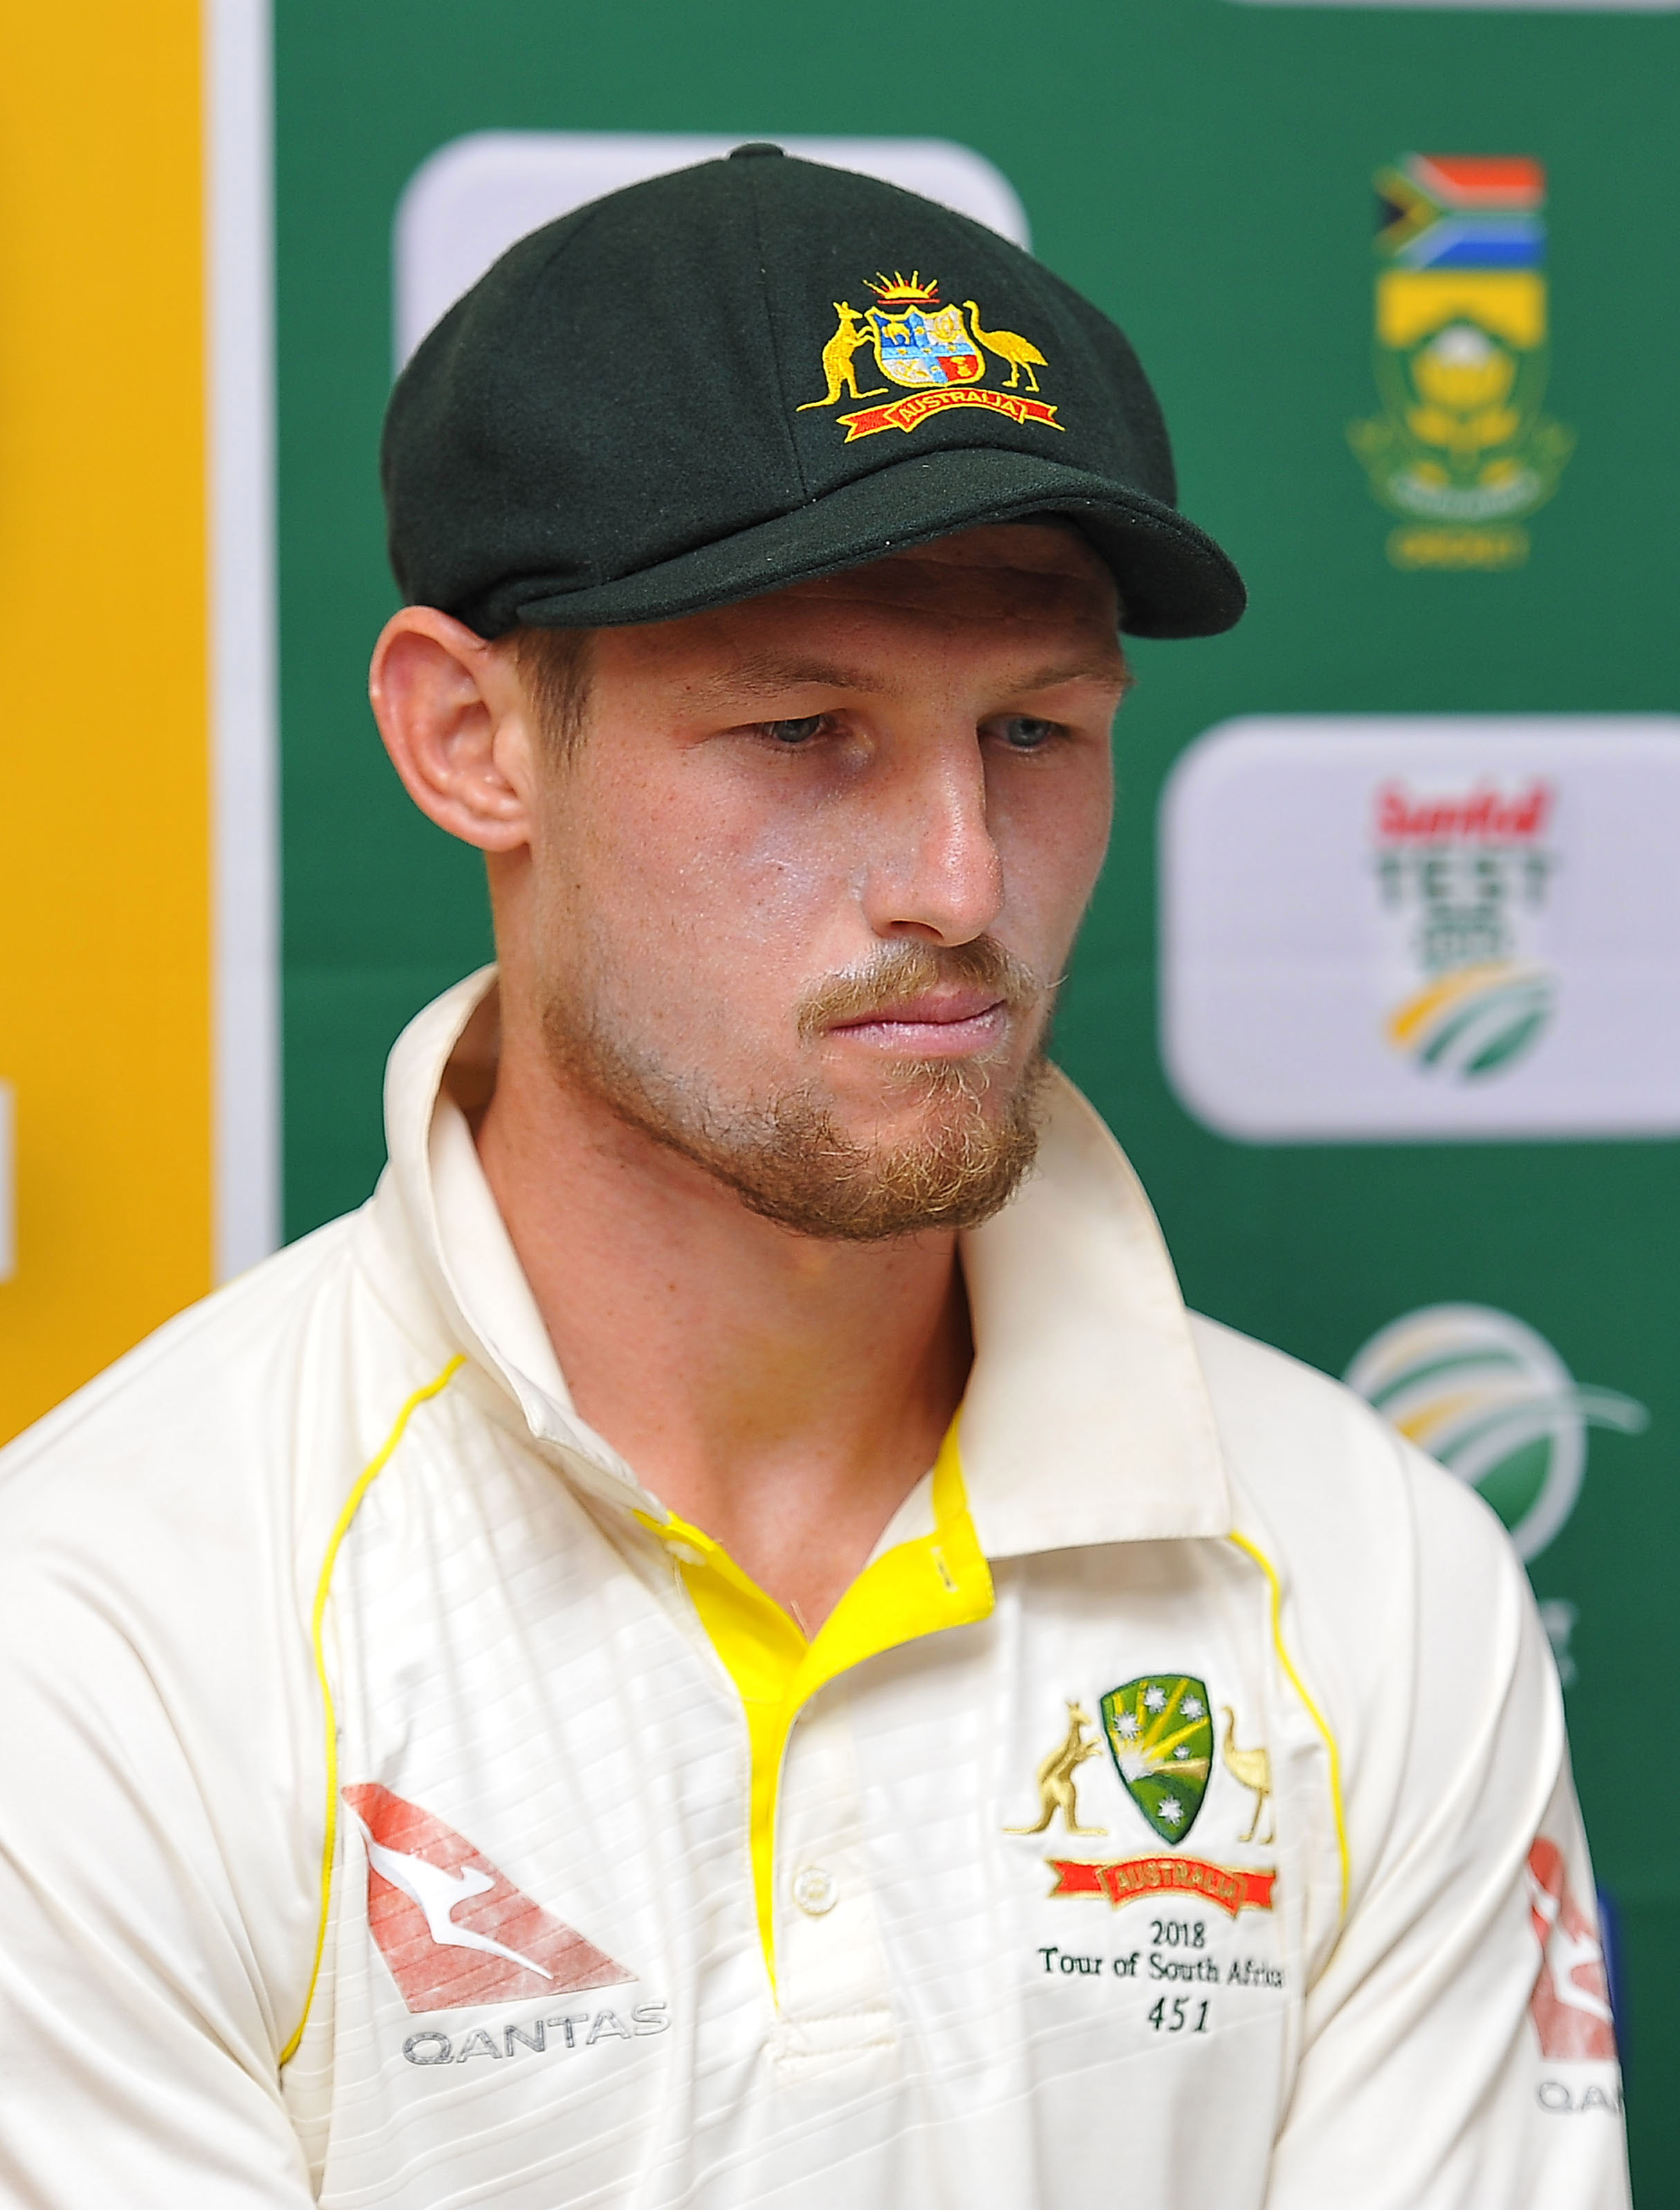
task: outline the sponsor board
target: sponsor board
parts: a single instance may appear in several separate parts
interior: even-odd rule
[[[1680,875],[1671,858],[1680,840],[1680,717],[1610,716],[1249,717],[1216,726],[1190,746],[1168,779],[1160,814],[1162,1051],[1171,1083],[1187,1109],[1218,1133],[1255,1143],[1665,1137],[1680,1132]]]

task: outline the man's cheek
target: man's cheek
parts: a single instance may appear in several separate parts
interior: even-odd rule
[[[663,1049],[722,1071],[725,1060],[761,1059],[795,1028],[800,971],[771,931],[757,932],[727,900],[712,909],[694,899],[667,900],[622,897],[613,914],[597,914],[590,961],[595,994],[609,1023],[621,1033],[638,1033]]]
[[[861,854],[852,848],[855,839],[815,832],[808,824],[799,832],[785,825],[765,828],[722,855],[719,868],[721,884],[742,929],[762,940],[782,944],[819,936],[855,905]]]
[[[596,974],[610,973],[621,1011],[633,996],[664,1035],[713,1033],[722,1020],[762,1048],[783,1042],[796,1031],[798,1003],[813,980],[855,962],[869,950],[869,933],[859,921],[867,856],[838,824],[747,822],[722,812],[696,811],[675,830],[663,806],[634,820],[621,817],[613,836],[597,841],[571,893],[575,920]]]
[[[811,839],[767,829],[762,819],[736,818],[733,809],[686,808],[669,796],[656,807],[618,817],[596,848],[590,870],[598,893],[660,915],[673,925],[714,929],[746,926],[769,933],[810,900],[825,869]]]
[[[1040,972],[1055,971],[1071,947],[1095,890],[1108,850],[1107,817],[1104,813],[1093,821],[1089,816],[1056,817],[1055,832],[1013,837],[1003,851],[1006,912],[1011,943]]]

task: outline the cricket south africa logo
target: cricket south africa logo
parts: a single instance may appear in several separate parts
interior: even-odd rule
[[[1348,435],[1379,502],[1405,520],[1388,538],[1389,558],[1401,568],[1496,569],[1520,565],[1529,555],[1529,536],[1520,522],[1550,498],[1574,445],[1574,433],[1542,411],[1550,362],[1544,167],[1532,158],[1410,154],[1379,173],[1374,359],[1381,414],[1351,425]]]
[[[1507,1312],[1473,1304],[1441,1304],[1412,1311],[1378,1331],[1357,1355],[1344,1378],[1405,1435],[1481,1494],[1501,1518],[1523,1560],[1533,1560],[1555,1539],[1574,1508],[1586,1468],[1589,1428],[1637,1435],[1649,1424],[1645,1407],[1615,1390],[1576,1383],[1558,1354],[1537,1331]]]
[[[1422,1072],[1453,1081],[1477,1082],[1497,1074],[1523,1058],[1541,1040],[1553,1013],[1557,981],[1544,956],[1545,927],[1558,856],[1548,839],[1556,795],[1546,780],[1531,778],[1506,788],[1486,778],[1453,788],[1420,788],[1391,778],[1375,794],[1372,821],[1373,867],[1393,982],[1384,1030],[1387,1042]]]
[[[984,328],[976,301],[940,302],[939,281],[914,272],[866,280],[875,303],[861,311],[847,299],[833,302],[838,326],[822,349],[821,366],[827,387],[822,397],[801,403],[799,412],[836,407],[843,395],[855,400],[887,396],[890,403],[838,416],[849,443],[893,428],[908,434],[922,422],[952,408],[977,407],[1061,432],[1056,407],[1035,396],[1040,389],[1036,371],[1049,365],[1043,353],[1027,338],[1012,330]],[[860,387],[855,357],[867,347],[873,353],[875,371],[887,383]],[[985,382],[995,360],[1010,372],[1001,389]],[[905,387],[910,396],[891,400],[892,384]]]

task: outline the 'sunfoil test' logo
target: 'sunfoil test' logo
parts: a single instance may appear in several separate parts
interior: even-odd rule
[[[1387,781],[1377,791],[1373,825],[1374,868],[1399,993],[1383,1023],[1386,1039],[1421,1072],[1475,1082],[1508,1068],[1535,1046],[1551,1019],[1557,979],[1542,956],[1544,927],[1557,857],[1546,840],[1556,796],[1545,781],[1533,780],[1508,791],[1485,781],[1455,791],[1415,792],[1402,782]]]

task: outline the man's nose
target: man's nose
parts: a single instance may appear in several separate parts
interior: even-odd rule
[[[871,839],[865,872],[867,917],[877,936],[912,934],[952,945],[971,941],[993,926],[1003,907],[1005,887],[1001,858],[988,822],[984,761],[976,732],[917,746],[880,785],[867,832]]]

